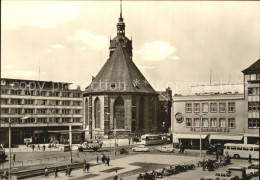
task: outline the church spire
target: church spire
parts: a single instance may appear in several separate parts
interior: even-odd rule
[[[120,0],[120,18],[122,18],[122,0]]]
[[[124,37],[125,33],[125,23],[123,22],[122,11],[122,1],[120,0],[120,15],[119,20],[117,24],[117,35],[123,35]]]

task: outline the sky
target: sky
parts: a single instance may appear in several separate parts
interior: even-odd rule
[[[173,89],[173,93],[188,93],[190,85],[208,84],[211,78],[211,83],[239,83],[243,78],[241,71],[253,64],[260,56],[260,2],[255,1],[237,2],[199,1],[193,2],[189,1],[123,1],[122,5],[124,22],[126,23],[126,36],[133,39],[133,61],[156,91],[165,90],[168,86]],[[80,85],[82,90],[91,82],[92,76],[96,76],[109,57],[109,39],[116,36],[116,26],[120,12],[120,1],[25,1],[3,0],[1,4],[1,78],[15,78],[66,82],[70,82],[75,85]]]

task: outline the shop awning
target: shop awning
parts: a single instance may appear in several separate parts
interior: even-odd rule
[[[233,135],[210,135],[210,139],[223,140],[235,140],[239,141],[242,140],[243,136],[241,135],[235,135],[237,136]]]
[[[200,139],[200,135],[198,134],[174,134],[173,136],[174,138],[183,139]],[[205,134],[201,135],[201,138],[204,139],[209,135],[203,135]]]

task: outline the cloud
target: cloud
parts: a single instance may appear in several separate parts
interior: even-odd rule
[[[155,41],[153,42],[149,42],[144,44],[142,48],[139,50],[135,51],[135,53],[141,57],[141,59],[145,60],[146,61],[160,61],[165,59],[171,55],[172,55],[172,53],[176,52],[176,48],[172,46],[167,42],[161,41]]]
[[[44,28],[54,28],[59,25],[63,24],[75,19],[79,17],[79,11],[82,6],[82,2],[68,1],[57,1],[53,2],[47,1],[21,1],[23,2],[15,1],[1,1],[2,9],[2,14],[5,18],[2,19],[2,28],[12,28],[10,29],[18,28],[22,26],[30,26]]]
[[[90,31],[83,29],[76,31],[73,35],[66,38],[67,41],[73,43],[78,43],[83,44],[89,47],[91,47],[97,49],[102,49],[106,47],[107,47],[108,43],[109,43],[109,39],[107,37],[98,35],[93,35]],[[88,47],[82,47],[78,50],[84,50]]]
[[[144,66],[139,66],[139,68],[146,69],[155,69],[155,66],[150,66],[142,65]]]
[[[66,48],[61,44],[55,44],[50,46],[52,47],[50,48],[57,48],[55,49]]]
[[[172,60],[177,60],[175,61],[182,59],[178,56],[173,56],[169,58]]]

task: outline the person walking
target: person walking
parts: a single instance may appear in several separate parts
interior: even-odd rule
[[[48,169],[49,168],[45,167],[44,174],[45,177],[49,176],[48,175]]]
[[[69,165],[67,165],[66,172],[66,174],[64,175],[69,176]]]
[[[13,155],[13,162],[15,162],[16,156],[15,152]]]
[[[110,161],[110,157],[108,155],[107,160],[107,165],[109,166]]]
[[[46,146],[44,144],[43,147],[43,151],[45,151]]]
[[[34,152],[35,146],[33,143],[32,148],[33,153]]]
[[[216,155],[216,159],[218,162],[219,158],[219,154],[217,150]]]
[[[56,167],[54,168],[55,178],[58,178],[58,167]]]
[[[114,174],[114,180],[118,180],[117,169]]]
[[[99,161],[99,157],[97,153],[97,159],[96,157],[97,163],[97,165]]]
[[[87,168],[87,164],[85,162],[83,165],[83,172],[85,173]]]
[[[252,162],[252,155],[250,153],[249,156],[248,161],[250,165]]]
[[[40,150],[40,146],[39,143],[37,149]]]
[[[87,173],[89,173],[90,165],[88,162],[86,165]]]
[[[70,164],[69,167],[69,178],[71,174],[72,172],[72,168]]]

